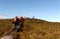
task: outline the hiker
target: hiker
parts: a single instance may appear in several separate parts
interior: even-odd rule
[[[18,18],[17,16],[13,19],[13,23],[14,25],[12,31],[15,31],[16,29],[17,32],[22,31],[23,31],[23,29],[24,25],[23,27],[24,19],[23,17]]]
[[[12,31],[17,30],[20,26],[19,25],[19,21],[20,21],[18,17],[16,16],[13,20],[13,22],[12,22],[14,25]]]

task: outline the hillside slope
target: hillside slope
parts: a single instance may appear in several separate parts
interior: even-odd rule
[[[60,39],[60,23],[53,22],[49,22],[44,20],[38,19],[25,19],[24,22],[24,27],[22,32],[16,32],[14,35],[14,39]],[[3,33],[9,31],[12,27],[13,26],[12,23],[12,19],[8,19],[4,20],[0,20],[0,36],[3,36],[5,34]]]

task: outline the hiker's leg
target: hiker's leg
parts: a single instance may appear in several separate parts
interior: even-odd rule
[[[23,31],[23,21],[22,23],[21,21],[19,30],[22,31]]]
[[[20,22],[17,29],[17,32],[22,31],[23,31],[23,22]]]
[[[21,31],[20,30],[19,27],[20,29],[20,25],[18,25],[17,28],[17,32]]]
[[[20,28],[17,29],[17,32],[20,32],[24,30],[20,27]]]
[[[18,32],[22,31],[21,24],[22,26],[22,22],[21,21],[17,27],[17,32]]]
[[[11,32],[15,31],[16,27],[16,25],[14,25],[11,31]]]

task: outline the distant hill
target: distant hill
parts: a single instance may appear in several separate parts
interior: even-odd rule
[[[44,20],[38,19],[34,19],[26,18],[24,21],[24,27],[22,32],[16,32],[16,34],[14,34],[14,39],[60,39],[60,23],[56,22],[49,22]],[[0,22],[0,36],[3,36],[4,34],[4,32],[6,32],[10,30],[13,26],[12,23],[12,19],[1,19]]]

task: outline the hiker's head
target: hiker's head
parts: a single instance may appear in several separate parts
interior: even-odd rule
[[[15,18],[18,18],[18,16],[15,16]]]
[[[13,21],[16,22],[16,20],[18,17],[19,16],[15,16]]]

